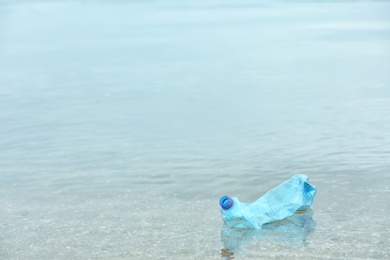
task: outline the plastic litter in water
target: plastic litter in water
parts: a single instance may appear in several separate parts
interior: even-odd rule
[[[238,228],[261,229],[264,224],[271,223],[287,218],[291,216],[298,211],[304,211],[310,208],[313,202],[317,190],[315,186],[310,184],[307,176],[301,174],[297,174],[268,192],[254,202],[250,204],[240,202],[237,197],[229,198],[231,197],[225,196],[221,197],[220,202],[222,218],[225,223],[229,226]]]

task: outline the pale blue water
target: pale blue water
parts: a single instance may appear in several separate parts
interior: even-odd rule
[[[0,1],[0,259],[70,259],[74,258],[133,259],[221,259],[221,249],[228,247],[235,255],[235,259],[261,258],[310,259],[316,258],[345,259],[390,258],[390,1],[236,1],[229,0],[195,1]],[[313,219],[309,226],[281,223],[258,232],[239,232],[223,228],[218,202],[221,195],[238,196],[242,202],[251,202],[298,171],[307,175],[318,190],[312,211]]]

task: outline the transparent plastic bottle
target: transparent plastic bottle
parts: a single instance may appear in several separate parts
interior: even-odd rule
[[[224,195],[220,200],[221,212],[223,221],[229,226],[239,228],[261,229],[264,224],[275,222],[291,216],[298,211],[304,211],[310,208],[316,193],[316,187],[310,184],[307,176],[301,174],[297,174],[268,192],[254,202],[250,204],[240,202],[237,197],[231,198]]]

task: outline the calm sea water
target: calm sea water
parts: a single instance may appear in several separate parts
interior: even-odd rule
[[[390,1],[194,1],[0,1],[0,259],[56,259],[89,258],[116,259],[212,259],[229,258],[230,252],[237,259],[261,258],[312,259],[320,258],[345,259],[390,258]],[[243,202],[251,202],[295,173],[307,174],[318,189],[310,225],[302,227],[293,220],[271,225],[260,231],[236,231],[223,226],[217,202],[222,195],[238,196]]]

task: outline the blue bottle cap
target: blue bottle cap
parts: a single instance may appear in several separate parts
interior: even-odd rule
[[[226,210],[230,208],[233,204],[234,201],[229,197],[227,196],[223,196],[222,198],[221,196],[219,203],[222,208],[222,209]]]

